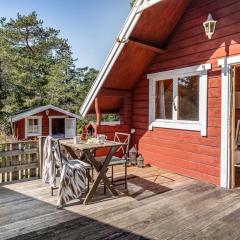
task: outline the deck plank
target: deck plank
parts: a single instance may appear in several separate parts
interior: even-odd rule
[[[240,209],[240,190],[223,190],[217,187],[157,168],[151,167],[142,169],[131,166],[128,171],[129,175],[129,191],[125,192],[122,186],[118,189],[121,193],[119,197],[113,197],[109,194],[104,196],[102,189],[98,189],[97,194],[91,204],[86,206],[77,201],[73,201],[62,210],[56,210],[57,193],[51,196],[49,189],[40,179],[0,186],[0,239],[74,239],[225,239],[237,239],[240,235],[240,230],[238,226]],[[115,175],[119,177],[123,175],[123,169],[120,165]]]

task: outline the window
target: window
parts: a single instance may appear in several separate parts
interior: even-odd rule
[[[178,88],[178,119],[180,120],[184,120],[199,121],[199,76],[190,76],[186,77],[178,78],[177,86]]]
[[[168,80],[164,80],[156,81],[155,92],[155,119],[166,119],[173,120],[175,115],[177,120],[199,121],[199,76],[188,76],[186,77],[182,77],[175,80],[172,79]],[[173,92],[177,93],[174,96]]]
[[[27,137],[36,136],[40,136],[42,133],[42,118],[39,116],[35,116],[37,117],[30,117],[25,119],[25,135],[26,139]]]
[[[189,130],[200,131],[202,136],[206,136],[207,114],[207,70],[211,69],[211,64],[206,64],[204,65],[191,67],[158,73],[150,74],[148,75],[149,81],[149,128],[155,127],[170,128]]]
[[[39,130],[39,119],[29,119],[28,122],[28,133],[33,134],[38,134]]]
[[[155,110],[155,114],[157,119],[172,119],[173,113],[172,115],[172,110],[173,90],[173,81],[171,78],[170,80],[158,81],[156,81],[156,95],[155,102],[156,100]]]

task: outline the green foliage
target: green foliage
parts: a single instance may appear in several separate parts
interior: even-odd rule
[[[43,21],[38,19],[36,13],[33,12],[26,16],[18,14],[16,19],[11,19],[8,21],[4,18],[0,18],[0,112],[1,128],[5,128],[7,117],[11,114],[25,109],[47,104],[52,104],[78,114],[81,105],[90,87],[98,72],[92,68],[76,68],[70,47],[67,40],[59,37],[59,30],[44,27]]]

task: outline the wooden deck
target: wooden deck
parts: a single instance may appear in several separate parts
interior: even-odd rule
[[[50,196],[50,191],[46,185],[42,184],[40,179],[0,186],[0,239],[7,239],[11,238],[20,239],[101,239],[109,240],[114,239],[230,239],[240,239],[240,229],[239,225],[240,215],[240,190],[236,189],[229,191],[218,188],[211,185],[194,180],[156,168],[150,167],[142,169],[129,167],[129,190],[128,194],[118,188],[123,193],[118,198],[103,195],[102,189],[100,189],[92,204],[86,206],[81,204],[77,201],[70,204],[63,210],[56,210],[56,196]],[[117,174],[122,175],[120,166]]]

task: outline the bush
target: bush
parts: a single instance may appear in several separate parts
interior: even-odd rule
[[[4,139],[6,135],[7,136],[11,135],[11,125],[9,119],[9,118],[6,114],[2,114],[0,117],[0,141],[1,139],[4,135]]]

